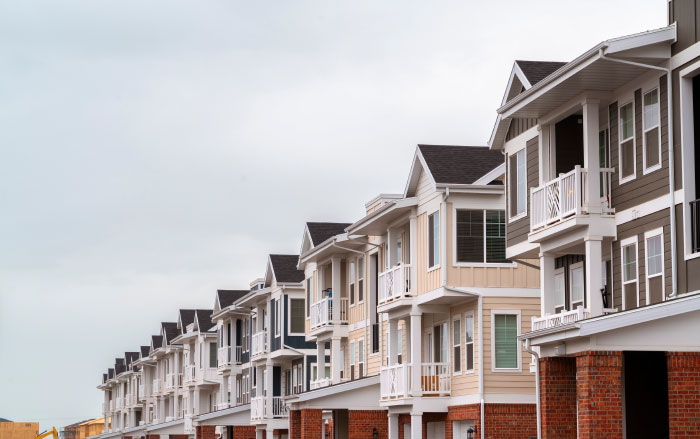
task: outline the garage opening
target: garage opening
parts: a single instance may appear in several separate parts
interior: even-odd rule
[[[645,439],[667,438],[669,434],[668,407],[668,385],[666,357],[664,352],[641,352],[632,351],[624,352],[623,363],[623,371],[624,385],[623,389],[624,401],[625,434],[626,438]]]

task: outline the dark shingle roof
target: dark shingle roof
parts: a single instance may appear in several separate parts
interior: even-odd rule
[[[315,222],[307,222],[306,224],[311,236],[312,246],[316,246],[333,236],[344,233],[345,228],[351,225],[351,223],[316,222]]]
[[[0,422],[13,422],[9,420],[4,418],[0,418]]]
[[[186,327],[190,324],[194,322],[194,320],[195,310],[187,309],[181,309],[179,311],[182,324],[181,332],[184,333],[186,332]]]
[[[108,374],[103,374],[103,378],[102,382],[104,383],[106,382],[108,378]]]
[[[222,309],[226,308],[231,305],[237,300],[245,295],[249,293],[249,290],[217,290],[218,299],[220,308]]]
[[[108,378],[110,379],[114,378],[114,370],[113,368],[109,368],[108,371]]]
[[[166,337],[166,343],[169,344],[173,339],[179,335],[177,328],[177,322],[161,322],[161,326]]]
[[[299,255],[270,255],[270,260],[277,282],[286,283],[298,283],[304,281],[304,270],[297,270],[297,264],[299,260]]]
[[[117,358],[115,361],[115,366],[114,371],[115,369],[115,374],[118,375],[123,372],[125,371],[126,365],[125,367],[125,362],[123,358]]]
[[[148,346],[140,346],[140,350],[141,354],[142,357],[146,357],[149,355],[150,347]]]
[[[491,150],[487,147],[431,145],[417,145],[436,183],[453,184],[471,184],[504,162],[504,158],[500,151]]]
[[[139,358],[139,352],[125,352],[126,365],[127,369],[131,364],[131,363]]]
[[[152,338],[152,343],[155,349],[162,347],[163,339],[161,335],[153,335]],[[149,350],[150,352],[150,347]]]
[[[567,63],[565,62],[537,61],[532,61],[516,60],[516,62],[525,76],[527,78],[531,85],[534,85]]]
[[[213,310],[202,310],[198,309],[196,312],[197,316],[197,320],[199,324],[199,332],[206,332],[214,326],[212,322],[211,315],[212,317]]]

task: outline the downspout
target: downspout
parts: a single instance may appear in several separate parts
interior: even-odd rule
[[[483,334],[483,296],[479,294],[478,301],[478,320],[479,342],[479,382],[480,404],[480,424],[481,438],[484,434],[485,415],[484,411],[485,407],[484,394],[484,367]]]
[[[448,185],[443,194],[443,198],[441,203],[441,207],[444,206],[443,211],[440,216],[440,227],[441,231],[440,235],[441,251],[441,268],[442,286],[444,289],[447,285],[447,247],[446,249],[447,235],[447,200],[450,194],[450,189]]]
[[[537,438],[541,439],[541,417],[540,394],[540,387],[539,358],[540,360],[539,354],[535,351],[531,349],[530,343],[530,339],[525,339],[525,350],[533,356],[536,360],[536,409],[537,431]]]
[[[604,60],[651,69],[658,70],[666,72],[667,78],[667,106],[668,122],[669,176],[669,183],[670,219],[671,241],[671,256],[672,290],[668,297],[674,297],[677,293],[677,274],[676,269],[677,265],[676,246],[676,230],[675,207],[675,185],[674,180],[675,172],[673,131],[674,133],[673,118],[673,101],[672,78],[672,71],[670,67],[663,67],[607,57],[604,53],[603,46],[599,51],[599,57]]]

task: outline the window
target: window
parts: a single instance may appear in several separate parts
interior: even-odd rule
[[[511,313],[496,313],[493,314],[493,333],[494,364],[495,370],[512,370],[519,369],[519,354],[517,335],[518,337],[519,315]]]
[[[397,362],[398,364],[402,364],[402,360],[403,340],[403,331],[400,327],[397,330]],[[388,361],[387,364],[389,364]]]
[[[625,309],[630,309],[638,306],[637,281],[637,237],[632,237],[621,242],[622,258],[623,295],[623,304]]]
[[[620,175],[620,182],[622,183],[635,178],[636,165],[635,150],[634,127],[634,108],[633,101],[620,107],[619,122],[619,143],[620,165],[621,170]]]
[[[362,378],[364,375],[364,341],[363,339],[359,339],[358,344],[358,364],[359,378]]]
[[[458,317],[453,320],[453,374],[461,374],[461,321]]]
[[[313,286],[314,288],[313,279],[313,274],[312,277],[309,277],[306,282],[306,317],[309,318],[310,316],[310,307],[312,303],[313,295]]]
[[[474,318],[472,313],[466,313],[465,316],[465,346],[466,368],[467,371],[474,371]]]
[[[515,218],[526,214],[527,192],[527,186],[526,151],[524,148],[519,151],[509,156],[509,177],[510,207],[510,217]]]
[[[300,299],[289,299],[290,307],[290,325],[289,332],[293,334],[302,334],[305,332],[304,311],[304,300]]]
[[[289,370],[285,370],[285,375],[284,373],[285,379],[285,395],[291,395],[292,393],[292,372],[290,368]]]
[[[428,242],[429,246],[428,257],[428,267],[430,268],[438,266],[440,262],[439,252],[440,254],[440,245],[439,241],[440,237],[440,212],[436,211],[428,216]]]
[[[660,115],[658,89],[654,89],[644,95],[643,100],[644,107],[643,114],[643,119],[644,135],[643,139],[644,145],[644,167],[645,171],[651,171],[660,167],[661,155],[660,128]]]
[[[646,274],[647,304],[659,303],[664,300],[664,287],[663,264],[663,229],[658,229],[645,234],[646,264]]]
[[[275,337],[279,337],[280,333],[281,321],[281,303],[280,299],[276,299],[274,302],[275,320]]]
[[[442,324],[434,326],[433,331],[433,340],[432,345],[434,350],[433,353],[433,361],[444,363],[448,362],[448,346],[449,342],[448,323],[446,322]]]
[[[217,366],[217,360],[216,343],[209,343],[209,367],[212,368],[216,368]]]
[[[350,371],[350,378],[352,381],[355,377],[354,378],[355,364],[355,357],[356,359],[355,350],[355,345],[354,341],[351,341],[349,345],[349,349]]]
[[[583,262],[572,264],[570,270],[570,290],[571,298],[570,296],[571,310],[576,309],[580,304],[582,307],[584,300],[584,271]]]
[[[350,261],[348,270],[349,272],[349,301],[350,305],[354,305],[355,301],[355,263]]]
[[[565,289],[565,277],[564,268],[560,268],[555,270],[554,281],[554,290],[555,308],[555,312],[560,312],[566,308],[565,297],[566,292]]]
[[[358,269],[357,278],[357,292],[358,300],[357,298],[358,303],[363,302],[364,284],[364,277],[365,273],[364,262],[364,257],[362,256],[357,259],[357,271]]]
[[[505,256],[505,212],[497,210],[475,210],[457,209],[456,214],[456,253],[455,258],[458,263],[503,263],[508,262]]]

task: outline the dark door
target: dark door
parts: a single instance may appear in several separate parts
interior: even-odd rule
[[[556,175],[569,172],[577,165],[583,167],[584,163],[583,138],[583,117],[580,115],[572,115],[561,121],[555,125],[556,161]]]
[[[693,122],[695,143],[694,145],[695,151],[694,162],[694,170],[700,169],[700,91],[700,76],[696,76],[692,78],[693,86]],[[700,198],[700,175],[695,174],[695,190],[696,192],[695,197],[696,199]]]
[[[623,358],[624,372],[624,392],[626,437],[637,439],[669,438],[668,401],[668,382],[665,352],[638,352],[626,351]]]

